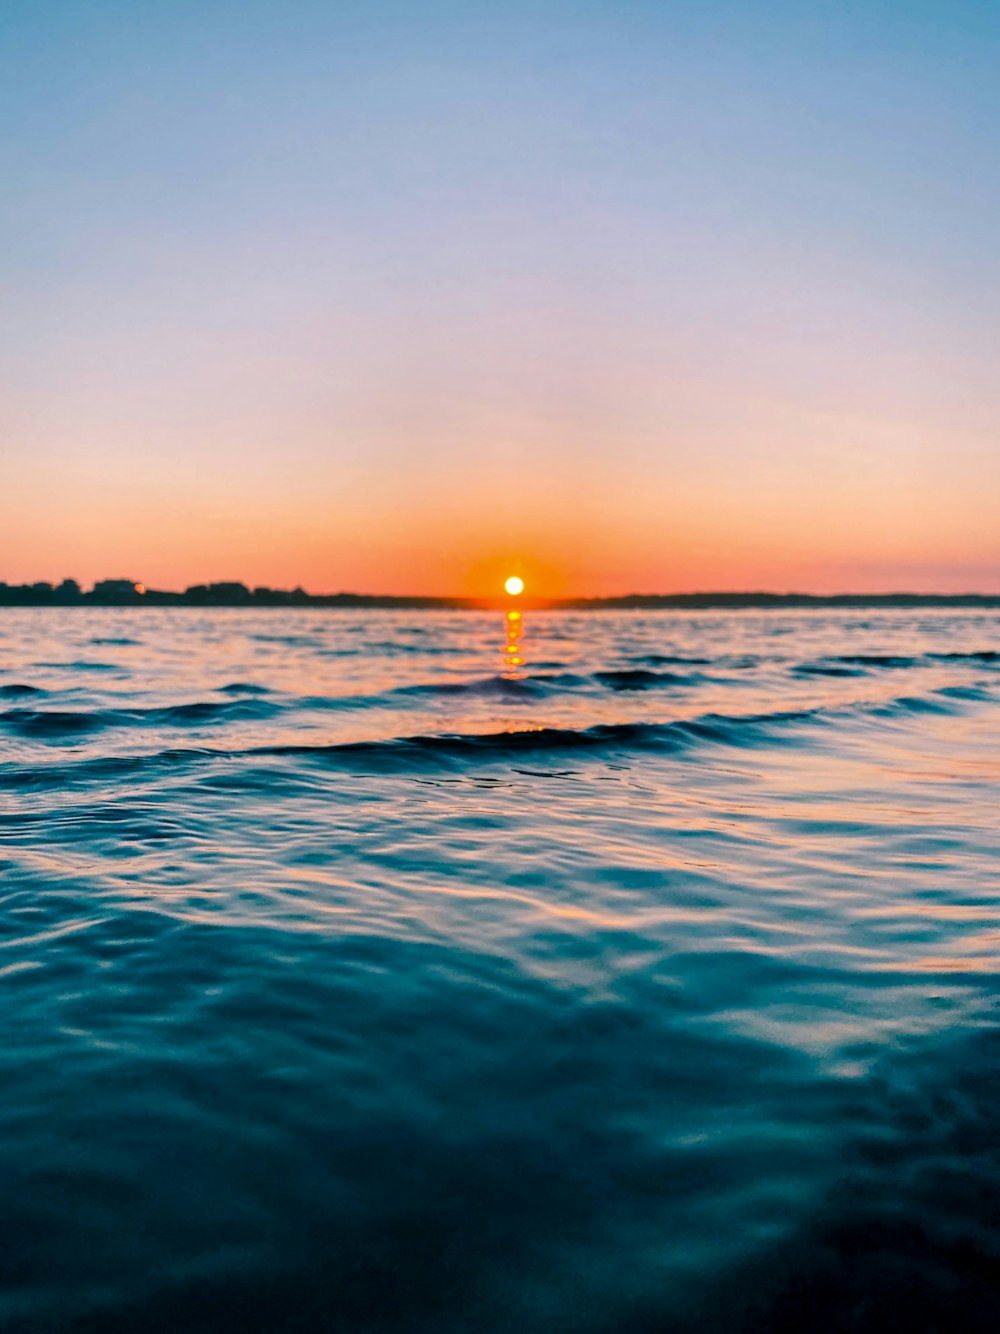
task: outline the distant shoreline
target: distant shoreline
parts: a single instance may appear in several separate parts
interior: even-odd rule
[[[606,597],[523,598],[489,598],[373,595],[352,593],[310,594],[302,590],[253,589],[237,584],[196,585],[182,592],[148,589],[124,580],[113,580],[85,592],[71,580],[59,585],[0,585],[0,607],[83,607],[306,608],[475,611],[506,609],[543,610],[702,610],[946,608],[1000,609],[1000,594],[939,594],[909,593],[821,595],[817,594],[719,591],[666,594],[634,594]]]

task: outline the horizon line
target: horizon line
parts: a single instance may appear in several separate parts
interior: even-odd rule
[[[803,590],[737,589],[697,589],[665,593],[644,591],[615,594],[511,595],[501,591],[491,594],[370,593],[347,590],[313,593],[299,585],[292,589],[246,584],[234,579],[192,584],[182,590],[153,588],[136,579],[99,579],[86,591],[76,579],[66,578],[57,585],[46,581],[12,584],[0,579],[0,605],[71,605],[78,602],[93,605],[255,605],[362,604],[444,606],[468,608],[527,607],[534,609],[562,607],[652,605],[786,603],[872,605],[898,603],[954,604],[967,603],[1000,603],[1000,591],[941,592],[895,588],[877,592],[854,592],[817,593]]]

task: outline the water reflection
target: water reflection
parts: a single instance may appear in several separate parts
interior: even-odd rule
[[[3,787],[3,1057],[0,1329],[210,1334],[329,1326],[369,1333],[401,1326],[443,1334],[612,1330],[872,1334],[879,1329],[985,1331],[996,1326],[1000,961],[996,810],[1000,802],[1000,677],[996,615],[950,614],[932,636],[907,614],[533,612],[532,673],[526,665],[525,606],[478,613],[322,609],[8,608],[0,617],[0,783]],[[489,1225],[468,1226],[474,1197]]]
[[[521,670],[525,663],[523,640],[524,628],[524,621],[520,611],[512,609],[505,612],[503,659],[503,669],[501,674],[504,679],[518,679],[522,674]]]

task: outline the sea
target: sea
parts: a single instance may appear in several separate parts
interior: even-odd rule
[[[758,1331],[995,1331],[1000,1298],[1000,615],[986,611],[480,612],[75,607],[0,611],[0,1330],[31,1334],[283,1334],[656,1334]]]

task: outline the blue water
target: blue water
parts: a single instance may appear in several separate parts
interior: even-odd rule
[[[1000,1285],[1000,880],[1000,618],[982,613],[530,614],[507,624],[499,613],[13,609],[0,615],[0,983],[0,1329],[9,1330],[652,1334],[659,1331],[995,1329]]]

